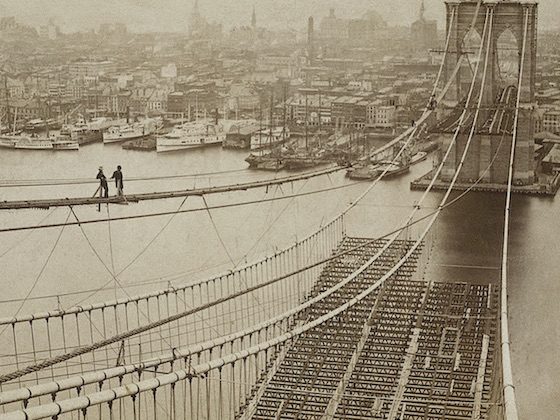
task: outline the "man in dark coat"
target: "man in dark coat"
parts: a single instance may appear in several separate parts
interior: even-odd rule
[[[123,193],[123,187],[124,189],[123,178],[122,167],[119,165],[112,175],[111,179],[115,179],[115,184],[117,191],[117,195],[122,197]]]
[[[99,167],[99,170],[96,178],[100,181],[100,186],[102,194],[102,197],[107,198],[108,198],[108,184],[107,179],[104,173],[103,172],[103,167]]]

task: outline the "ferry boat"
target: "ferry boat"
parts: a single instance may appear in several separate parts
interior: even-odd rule
[[[290,136],[289,129],[282,127],[277,127],[272,129],[263,129],[254,134],[251,138],[251,150],[270,149],[282,144],[288,140]]]
[[[52,141],[53,150],[79,150],[79,143],[70,139],[65,138],[61,136],[53,140]]]
[[[155,119],[148,119],[143,121],[123,126],[118,126],[110,128],[107,132],[103,133],[103,142],[106,144],[138,139],[146,137],[157,132],[162,126],[161,120]]]
[[[43,137],[23,136],[18,136],[15,142],[15,149],[36,150],[53,150],[53,142],[51,139]]]
[[[66,150],[66,151],[79,149],[79,143],[63,137],[40,137],[33,135],[4,135],[0,137],[0,147],[13,149],[36,150],[54,150],[59,151]]]
[[[181,125],[176,127],[169,133],[165,135],[157,137],[156,144],[156,148],[157,152],[166,152],[222,145],[226,137],[226,131],[222,124],[194,122]]]

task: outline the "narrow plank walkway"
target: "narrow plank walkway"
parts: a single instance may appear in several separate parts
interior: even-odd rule
[[[330,174],[345,169],[345,168],[338,166],[296,175],[265,180],[211,187],[180,190],[126,195],[126,198],[117,196],[112,196],[107,198],[91,197],[58,198],[31,200],[0,201],[0,210],[35,209],[47,209],[53,207],[80,206],[85,205],[113,204],[134,203],[142,201],[167,199],[172,198],[182,198],[190,196],[201,196],[222,193],[247,190],[280,185],[288,183],[310,179],[316,177]]]

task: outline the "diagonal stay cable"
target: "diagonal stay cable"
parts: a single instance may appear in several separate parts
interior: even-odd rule
[[[175,212],[171,216],[163,226],[149,242],[129,263],[116,274],[117,278],[121,275],[133,265],[137,262],[139,258],[147,252],[147,251],[164,232],[169,226],[183,207],[189,197],[185,197],[180,204]]]
[[[93,252],[97,258],[118,286],[129,298],[131,297],[127,291],[122,285],[121,283],[104,261],[97,250],[93,245],[85,231],[81,225],[82,224],[78,224],[79,227],[84,237],[90,248]],[[174,347],[168,342],[158,333],[162,341],[166,343],[170,348]],[[79,219],[74,211],[73,207],[70,207],[71,212],[74,216],[79,223]],[[148,319],[149,319],[143,311],[139,311]]]
[[[49,263],[59,243],[63,233],[65,229],[65,226],[62,226],[50,251],[47,257],[35,279],[31,287],[26,294],[24,298],[21,302],[13,317],[14,318],[18,315],[39,282]],[[0,338],[9,326],[7,324],[0,333]],[[66,217],[66,223],[70,216],[71,212],[69,211]]]
[[[202,199],[210,219],[211,223],[219,241],[227,256],[234,267],[235,263],[232,256],[221,235],[215,221],[209,208],[208,205],[207,201],[204,195],[201,196]]]
[[[297,192],[291,196],[287,196],[288,198],[293,197],[290,201],[281,211],[275,218],[261,234],[249,249],[238,262],[237,264],[234,264],[234,268],[237,268],[248,256],[258,245],[260,242],[272,228],[275,224],[282,216],[288,209],[295,200],[298,197],[302,196],[301,192],[307,184],[308,180],[306,180],[301,186]]]
[[[112,276],[112,280],[110,280],[101,287],[103,288],[114,280],[116,286],[118,285],[130,299],[131,297],[118,279],[118,273],[116,276],[109,268],[103,260],[89,239],[83,228],[80,223],[78,223],[82,233],[97,258],[105,268]],[[89,321],[93,327],[97,330],[104,339],[106,338],[105,336],[99,329],[92,320],[90,316]],[[170,349],[174,347],[158,332],[158,334],[162,342],[166,343]],[[138,311],[145,317],[148,322],[152,322],[149,317],[143,310]],[[159,236],[171,222],[174,218],[172,217],[160,232],[157,236]],[[217,333],[217,329],[210,325],[203,319],[197,314],[198,317]],[[179,209],[183,206],[186,201],[188,197],[185,197],[180,205]],[[70,207],[75,218],[79,222],[78,218],[72,207]],[[180,298],[181,301],[187,305],[187,302]]]
[[[2,258],[12,251],[18,247],[28,239],[32,236],[35,231],[35,230],[40,229],[40,227],[45,221],[49,219],[49,218],[56,210],[56,208],[48,212],[49,213],[45,216],[32,228],[30,230],[23,238],[19,240],[12,246],[7,249],[1,254],[0,255],[0,259]]]

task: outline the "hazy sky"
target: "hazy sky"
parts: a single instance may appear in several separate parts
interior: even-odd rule
[[[166,30],[177,31],[184,30],[195,0],[0,0],[0,15],[13,15],[33,25],[40,25],[52,18],[68,31],[85,30],[97,27],[99,23],[121,21],[127,23],[134,30]],[[335,7],[338,16],[352,17],[360,15],[369,9],[377,10],[390,24],[408,24],[416,18],[421,0],[199,0],[200,12],[211,20],[220,21],[227,27],[249,24],[253,4],[256,8],[260,26],[302,28],[308,15],[313,15],[318,21],[327,14],[330,7]],[[540,0],[540,28],[560,28],[560,0]],[[441,20],[444,12],[443,0],[426,0],[427,16]]]

